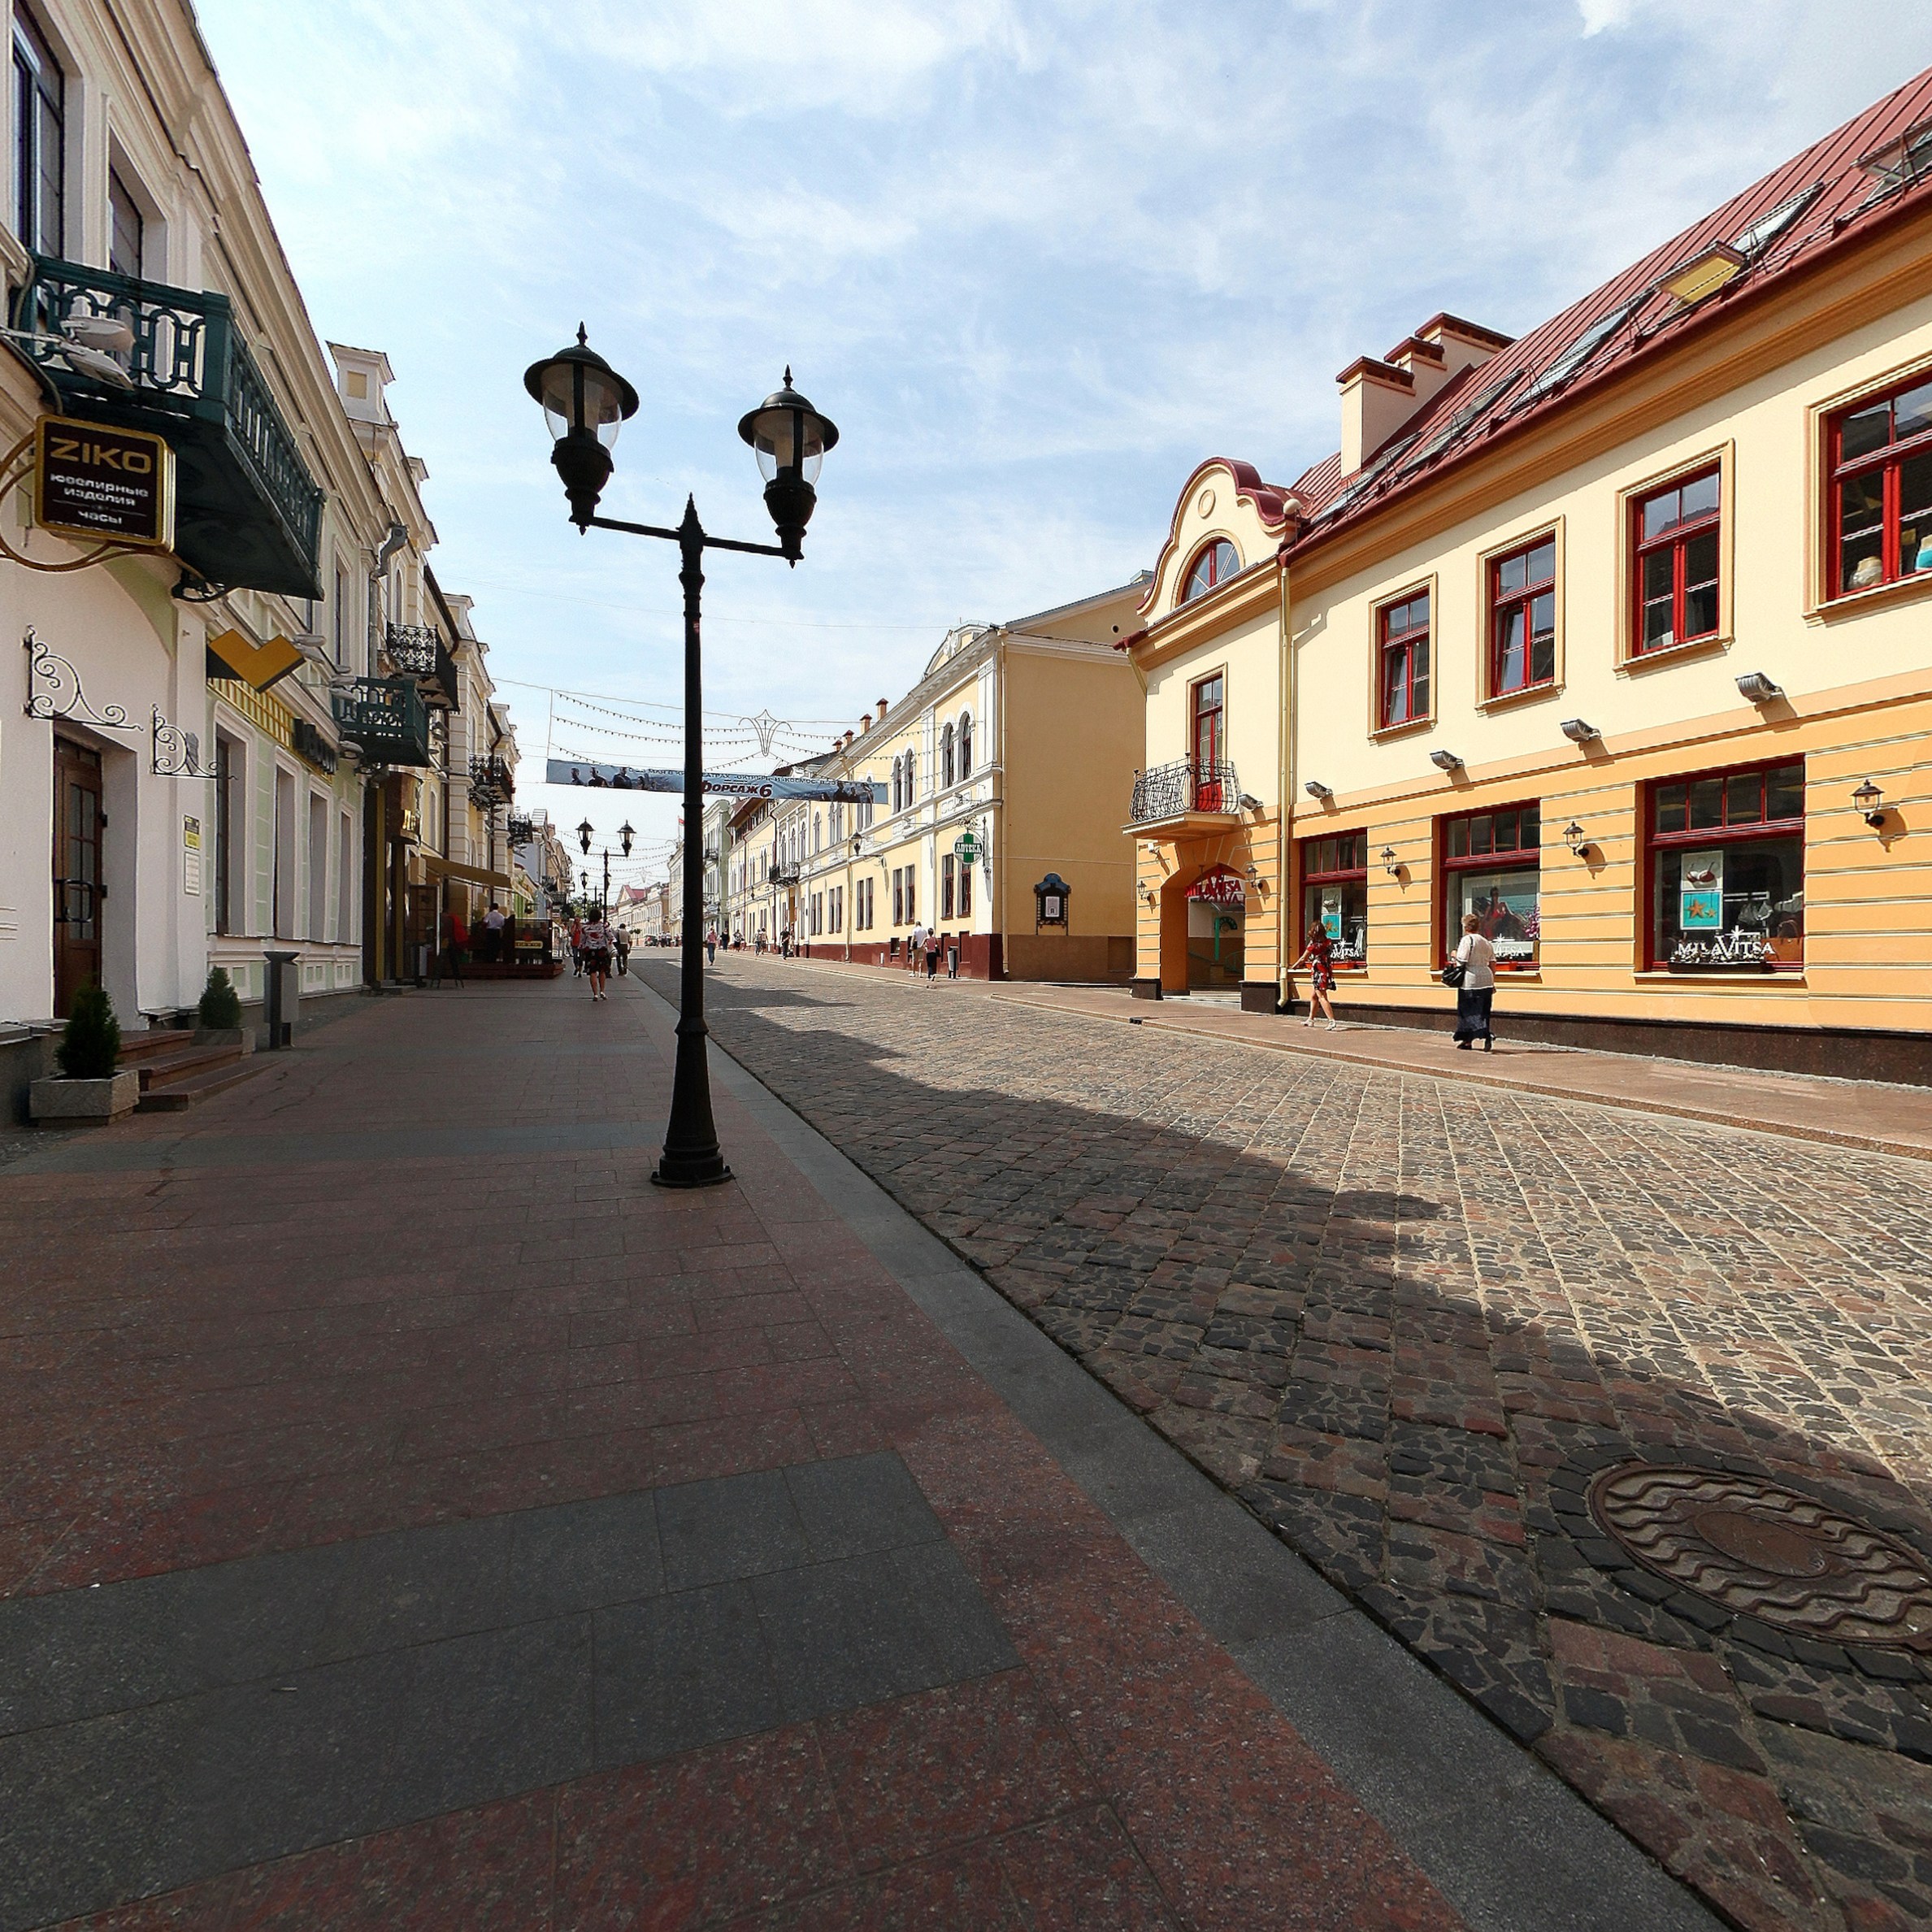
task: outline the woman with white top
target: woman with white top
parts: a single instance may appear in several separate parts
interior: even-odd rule
[[[1481,919],[1472,912],[1462,918],[1462,935],[1453,958],[1463,970],[1457,989],[1457,1019],[1453,1041],[1458,1048],[1468,1051],[1479,1037],[1486,1052],[1493,1050],[1491,1017],[1495,988],[1493,944],[1483,933]]]

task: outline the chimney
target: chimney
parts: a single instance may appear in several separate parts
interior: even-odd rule
[[[1340,469],[1344,479],[1352,476],[1400,428],[1415,408],[1415,382],[1407,370],[1373,358],[1361,357],[1338,374],[1342,408]]]
[[[883,723],[887,715],[888,706],[888,701],[885,699],[876,700],[877,716],[877,722]]]
[[[872,723],[872,718],[870,713],[862,715],[859,723],[859,728],[862,733],[870,730]]]
[[[1405,372],[1410,379],[1413,393],[1412,415],[1426,406],[1446,384],[1450,374],[1445,352],[1439,343],[1413,335],[1393,347],[1383,358],[1386,364]]]
[[[1423,324],[1409,340],[1433,345],[1442,352],[1444,382],[1465,369],[1482,365],[1512,344],[1513,338],[1447,314],[1439,313]]]

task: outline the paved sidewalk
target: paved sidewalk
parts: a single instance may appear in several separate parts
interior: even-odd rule
[[[1741,1925],[1862,1932],[1932,1921],[1932,1215],[1922,1162],[1692,1121],[1079,1014],[975,987],[732,959],[711,976],[714,1034],[1065,1348],[1346,1593]]]
[[[1252,1014],[1206,1000],[1137,1001],[1126,989],[1107,987],[962,981],[948,984],[950,995],[963,994],[1351,1064],[1652,1112],[1669,1117],[1743,1127],[1820,1143],[1932,1160],[1932,1088],[1777,1073],[1517,1041],[1509,1038],[1507,1005],[1497,1009],[1498,1044],[1491,1053],[1458,1053],[1444,1032],[1344,1022],[1334,1032],[1288,1016]],[[861,975],[873,980],[912,978],[901,969],[858,967],[817,960],[792,962],[792,969]]]
[[[1711,1923],[1659,1870],[1372,1628],[784,1110],[721,1062],[718,1112],[736,1181],[691,1196],[648,1187],[668,1090],[669,1011],[633,981],[596,1007],[569,981],[376,1001],[203,1109],[58,1141],[0,1173],[0,1222],[11,1262],[0,1296],[0,1929],[89,1918],[98,1927],[438,1926],[1618,1928]]]

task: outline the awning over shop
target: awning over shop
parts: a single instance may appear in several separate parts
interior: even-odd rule
[[[449,860],[434,853],[426,853],[419,854],[428,878],[445,877],[489,888],[509,889],[513,883],[509,875]]]
[[[237,631],[231,630],[207,636],[208,658],[207,675],[211,680],[237,679],[263,692],[296,668],[302,661],[302,653],[286,639],[278,635],[258,648]]]

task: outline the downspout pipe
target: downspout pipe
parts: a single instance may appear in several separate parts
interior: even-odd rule
[[[408,542],[406,528],[400,521],[392,521],[386,536],[376,553],[374,567],[369,583],[368,601],[369,672],[373,675],[376,649],[380,633],[380,588],[388,561]]]
[[[1295,883],[1292,831],[1297,723],[1296,666],[1292,628],[1291,572],[1287,553],[1295,532],[1292,530],[1276,553],[1279,580],[1279,683],[1282,693],[1278,837],[1277,947],[1277,1011],[1286,1012],[1290,1005],[1291,918]]]

